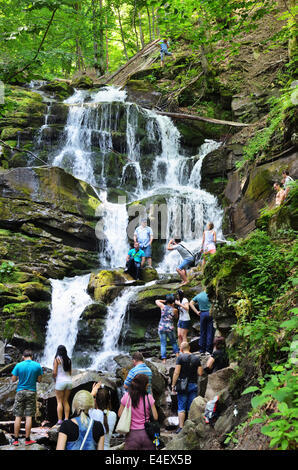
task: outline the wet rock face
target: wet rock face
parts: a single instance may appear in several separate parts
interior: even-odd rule
[[[257,166],[249,170],[244,170],[244,172],[239,170],[229,175],[227,184],[224,195],[229,205],[226,209],[226,214],[229,218],[230,222],[230,231],[240,237],[244,237],[256,227],[256,221],[260,215],[260,210],[266,206],[266,204],[273,208],[275,195],[273,188],[273,182],[281,180],[282,170],[287,169],[295,180],[298,176],[297,153],[293,153],[285,157],[272,162]]]
[[[18,168],[2,174],[0,178],[0,247],[2,270],[0,281],[1,337],[7,339],[22,349],[27,346],[37,350],[43,346],[46,326],[50,313],[51,291],[48,278],[61,278],[83,271],[88,271],[98,265],[97,242],[95,231],[95,226],[98,219],[95,215],[96,208],[100,203],[92,188],[87,184],[74,178],[58,168]],[[12,263],[11,273],[9,263]]]

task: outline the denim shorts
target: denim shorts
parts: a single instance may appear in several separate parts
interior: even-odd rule
[[[192,403],[192,402],[196,397],[198,392],[198,388],[197,383],[188,383],[188,388],[186,393],[179,393],[177,394],[178,406],[178,412],[188,412]]]
[[[72,389],[72,382],[70,381],[62,381],[60,382],[56,382],[55,386],[55,390],[59,391],[70,390]]]
[[[193,257],[189,257],[189,258],[184,259],[180,265],[179,265],[177,269],[181,270],[185,269],[190,266],[194,262],[194,258]]]
[[[178,328],[185,329],[189,330],[191,323],[191,321],[189,320],[186,321],[180,320],[178,322]]]
[[[145,258],[151,258],[152,252],[151,245],[146,246],[148,247],[139,247],[143,250]]]

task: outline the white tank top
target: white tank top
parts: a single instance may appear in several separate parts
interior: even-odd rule
[[[211,231],[205,231],[205,233],[204,250],[208,249],[208,251],[211,250],[216,249],[216,247],[214,241],[214,232],[213,230]]]
[[[57,374],[56,379],[56,383],[59,383],[72,380],[71,379],[71,376],[69,371],[66,372],[63,367],[63,360],[58,355],[57,359],[61,361],[61,363],[58,363]]]

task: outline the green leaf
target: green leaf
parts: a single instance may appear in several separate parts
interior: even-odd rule
[[[242,396],[243,395],[257,391],[259,391],[259,387],[255,386],[251,386],[249,387],[242,392]]]

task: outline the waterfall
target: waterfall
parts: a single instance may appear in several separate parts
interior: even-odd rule
[[[167,222],[164,238],[166,243],[171,237],[183,239],[191,249],[200,247],[203,231],[208,221],[213,221],[218,237],[222,237],[221,226],[223,211],[219,206],[216,197],[201,188],[201,169],[204,157],[209,153],[219,147],[219,143],[207,139],[195,157],[186,157],[181,148],[179,131],[169,117],[160,115],[151,110],[143,109],[135,104],[126,102],[126,91],[111,87],[105,87],[96,92],[78,90],[64,102],[69,108],[67,121],[58,151],[52,157],[52,165],[61,167],[75,176],[93,185],[102,203],[99,207],[97,232],[103,241],[99,255],[100,267],[115,268],[124,265],[129,246],[127,235],[128,218],[125,195],[116,204],[109,201],[107,195],[107,165],[111,152],[117,153],[113,148],[113,136],[118,133],[122,139],[123,152],[120,171],[116,189],[125,189],[130,202],[157,196],[163,196],[167,202],[166,215]],[[71,279],[52,280],[53,296],[51,316],[48,326],[46,344],[43,363],[51,366],[56,349],[59,344],[65,344],[71,356],[75,344],[78,320],[85,307],[92,301],[86,292],[89,277],[82,276]],[[93,355],[91,368],[111,368],[111,358],[120,352],[118,345],[127,307],[139,287],[132,287],[124,290],[108,308],[106,320],[100,353]],[[175,252],[166,252],[163,259],[157,267],[158,273],[171,273],[175,271],[181,257]],[[145,136],[152,148],[145,182],[141,140]],[[188,168],[196,160],[191,172]],[[42,130],[39,136],[42,142]]]
[[[64,345],[70,358],[72,356],[72,352],[76,342],[78,327],[78,321],[82,313],[87,306],[93,302],[87,292],[87,288],[90,276],[89,275],[77,276],[73,278],[65,278],[62,280],[51,279],[52,291],[52,295],[51,316],[47,326],[46,341],[42,360],[42,364],[48,367],[52,367],[54,356],[59,345]]]

